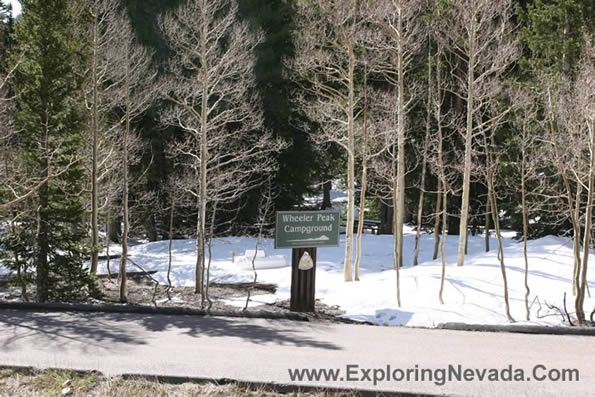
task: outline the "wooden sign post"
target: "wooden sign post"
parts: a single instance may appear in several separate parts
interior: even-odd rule
[[[292,248],[292,270],[291,287],[290,310],[296,312],[315,312],[315,286],[316,264],[316,248]],[[313,265],[310,269],[304,270],[300,269],[300,261],[306,253],[310,256]]]
[[[290,310],[297,312],[315,312],[315,283],[317,247],[334,247],[339,246],[340,211],[306,211],[304,212],[277,212],[275,239],[275,248],[292,248],[292,264]]]

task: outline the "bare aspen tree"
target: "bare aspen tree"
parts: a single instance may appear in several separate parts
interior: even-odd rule
[[[392,1],[372,1],[368,3],[370,7],[369,13],[375,23],[379,28],[379,34],[372,36],[371,44],[375,59],[374,69],[385,77],[386,81],[397,90],[397,101],[394,105],[397,110],[397,148],[398,156],[397,160],[396,187],[393,198],[394,208],[394,232],[395,236],[394,257],[395,268],[403,265],[403,229],[405,206],[405,177],[406,173],[405,148],[407,117],[412,102],[418,94],[419,88],[408,76],[414,57],[422,47],[424,35],[420,18],[424,3],[418,0],[394,0]]]
[[[586,147],[584,139],[572,129],[566,130],[563,116],[568,114],[568,111],[562,109],[560,104],[568,98],[568,94],[564,95],[570,88],[567,84],[554,83],[550,76],[541,76],[544,86],[543,103],[545,111],[544,123],[545,131],[543,164],[553,165],[557,171],[553,178],[558,179],[561,185],[555,192],[551,192],[548,196],[549,199],[558,200],[555,210],[550,214],[562,221],[567,219],[571,222],[573,234],[573,248],[574,264],[572,274],[572,280],[573,293],[576,294],[579,278],[578,272],[581,264],[580,245],[581,236],[580,213],[580,197],[583,187],[581,181],[584,170],[579,174],[579,170],[584,169],[584,162],[582,158],[581,148]],[[551,181],[545,181],[553,187],[558,187]]]
[[[321,132],[312,136],[317,143],[333,142],[341,146],[347,152],[347,204],[346,243],[344,263],[344,281],[353,281],[352,267],[355,197],[355,172],[356,144],[358,133],[356,126],[361,100],[361,93],[357,90],[356,71],[359,61],[357,51],[361,44],[361,31],[363,27],[362,9],[359,0],[314,0],[296,2],[296,24],[300,35],[295,44],[295,58],[288,62],[288,68],[294,72],[296,80],[301,83],[303,90],[297,97],[296,101],[309,117],[321,124]]]
[[[539,100],[526,89],[518,89],[513,92],[512,99],[518,108],[516,120],[521,133],[518,139],[518,144],[520,148],[519,169],[521,196],[522,228],[523,242],[523,255],[525,267],[524,275],[526,320],[530,321],[530,309],[529,302],[530,290],[528,278],[529,276],[529,263],[527,251],[527,246],[529,230],[529,213],[531,209],[528,200],[528,196],[533,193],[528,189],[528,183],[536,178],[537,169],[536,171],[537,161],[533,154],[534,148],[537,144],[537,135],[535,129]],[[490,199],[487,203],[489,211]],[[486,223],[489,218],[486,213]],[[486,236],[489,235],[486,228]],[[486,249],[489,248],[486,244]]]
[[[151,67],[151,53],[145,48],[138,44],[129,21],[125,14],[120,14],[112,19],[117,28],[118,36],[106,55],[112,65],[108,70],[113,86],[112,93],[114,102],[121,111],[122,115],[119,122],[120,168],[119,172],[121,189],[123,228],[122,235],[122,251],[119,268],[120,288],[119,298],[122,303],[127,303],[127,286],[126,267],[128,259],[128,236],[130,228],[129,211],[129,174],[128,169],[131,159],[131,154],[139,144],[132,127],[132,121],[148,108],[152,100],[151,80],[156,76]]]
[[[435,56],[435,90],[430,104],[436,124],[436,134],[429,139],[429,151],[428,162],[433,172],[437,176],[439,185],[438,192],[442,205],[437,205],[435,225],[435,251],[439,250],[441,261],[441,275],[439,293],[439,302],[444,305],[444,288],[446,269],[446,259],[444,249],[446,241],[448,211],[448,194],[454,195],[458,190],[457,181],[458,169],[448,163],[458,160],[455,155],[454,160],[448,159],[444,150],[445,142],[451,141],[454,131],[449,133],[447,128],[452,127],[455,122],[450,113],[444,114],[443,109],[447,90],[447,86],[444,81],[443,62],[443,43],[437,39],[437,48]],[[439,237],[440,224],[440,217],[442,222],[441,235]]]
[[[466,120],[464,130],[465,150],[463,176],[463,185],[457,265],[462,266],[464,262],[467,234],[472,166],[472,154],[476,140],[490,122],[481,118],[485,107],[492,99],[493,93],[484,87],[490,80],[502,75],[518,55],[518,50],[510,24],[512,5],[510,0],[495,1],[489,0],[454,0],[450,3],[448,31],[445,33],[451,38],[449,46],[460,62],[467,66],[465,77],[453,74],[459,81],[460,92],[456,94],[467,101]]]
[[[491,118],[489,129],[483,129],[483,146],[485,158],[484,176],[488,189],[488,198],[490,205],[492,219],[498,243],[498,258],[503,281],[505,312],[507,317],[510,322],[514,322],[514,318],[511,316],[510,311],[508,291],[508,283],[506,271],[502,237],[499,218],[498,199],[495,182],[498,169],[499,158],[501,154],[496,145],[495,138],[497,129],[504,120],[501,118]],[[499,91],[495,86],[490,88],[492,91]]]
[[[383,199],[389,199],[395,197],[395,193],[397,189],[397,174],[398,148],[397,141],[398,109],[394,105],[398,100],[398,92],[393,86],[387,91],[376,91],[371,96],[371,107],[374,111],[370,118],[370,123],[368,131],[370,135],[369,139],[370,151],[376,154],[370,158],[370,179],[376,193]],[[396,278],[396,291],[397,303],[400,308],[401,302],[400,279],[400,266],[395,266]]]
[[[178,126],[186,133],[185,139],[170,150],[180,157],[180,164],[186,171],[185,191],[194,197],[197,211],[196,242],[195,292],[201,294],[203,306],[207,300],[205,288],[205,245],[208,241],[207,224],[209,208],[216,208],[216,204],[237,200],[247,191],[262,183],[262,178],[256,178],[257,173],[266,174],[275,170],[275,164],[271,153],[281,150],[284,144],[271,138],[270,134],[256,131],[263,127],[263,119],[261,106],[254,88],[255,47],[262,41],[262,35],[237,19],[238,4],[234,1],[220,0],[191,0],[160,19],[160,26],[166,40],[174,53],[166,76],[160,84],[160,91],[171,104],[171,108],[162,114],[162,123]]]
[[[113,106],[110,79],[108,68],[112,67],[113,60],[109,58],[110,50],[116,45],[120,45],[116,41],[121,37],[118,33],[119,26],[115,23],[115,19],[119,3],[117,0],[87,0],[79,6],[79,12],[84,15],[88,14],[91,19],[91,23],[82,27],[85,31],[80,34],[89,36],[90,50],[89,78],[85,93],[87,108],[90,112],[88,138],[90,142],[91,154],[89,152],[91,196],[91,264],[90,272],[94,274],[97,272],[99,245],[99,182],[101,178],[101,173],[105,173],[101,166],[109,166],[114,163],[109,157],[113,153],[108,136],[115,124],[110,124],[109,117]]]
[[[447,175],[443,152],[444,137],[443,130],[443,119],[442,108],[444,100],[444,90],[442,84],[442,47],[438,41],[436,56],[436,94],[435,98],[431,97],[428,99],[434,99],[428,104],[432,107],[437,126],[437,132],[435,140],[435,173],[438,177],[439,182],[438,195],[436,210],[435,235],[435,249],[434,256],[436,258],[438,243],[440,247],[441,267],[441,277],[439,293],[439,302],[444,305],[443,295],[446,269],[446,260],[444,252],[444,247],[446,238],[448,188]],[[442,236],[438,237],[440,221],[439,215],[442,215]],[[442,201],[442,211],[440,212],[440,201]]]
[[[595,47],[588,36],[587,43],[581,60],[578,74],[575,83],[563,91],[557,108],[559,124],[562,132],[573,138],[574,144],[572,148],[579,161],[571,170],[576,180],[576,184],[586,190],[587,198],[585,206],[582,242],[582,258],[578,258],[578,267],[574,273],[576,288],[575,308],[578,324],[585,324],[584,302],[587,289],[587,276],[590,241],[592,233],[593,199],[595,184],[595,67],[593,63],[593,57],[595,57]],[[578,241],[580,237],[580,219],[575,219],[577,225],[574,238]]]
[[[270,213],[273,206],[273,202],[275,198],[271,179],[269,178],[266,185],[266,190],[259,203],[259,213],[257,227],[258,227],[258,231],[255,242],[254,253],[251,259],[251,263],[253,274],[252,284],[248,290],[246,301],[243,311],[247,311],[252,291],[255,289],[258,276],[255,263],[258,254],[258,250],[262,240],[264,231],[266,227],[271,225]]]

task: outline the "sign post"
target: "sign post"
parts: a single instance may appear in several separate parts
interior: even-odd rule
[[[290,311],[303,312],[313,312],[315,304],[315,282],[317,247],[339,247],[340,211],[304,211],[294,212],[276,212],[275,248],[292,248],[292,273],[290,307]]]

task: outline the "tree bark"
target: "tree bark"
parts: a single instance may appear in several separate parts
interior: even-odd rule
[[[438,181],[438,186],[436,198],[435,218],[434,229],[434,243],[433,260],[437,259],[440,241],[440,220],[441,212],[442,190],[442,183],[440,179]]]
[[[368,109],[367,96],[367,75],[363,77],[366,79],[364,85],[364,117],[362,159],[362,176],[360,198],[360,202],[358,226],[356,245],[355,275],[354,277],[355,281],[359,281],[359,269],[361,257],[361,241],[363,232],[365,209],[365,205],[367,182],[367,165],[368,145],[367,122],[367,113]]]
[[[384,235],[389,234],[393,234],[393,226],[392,228],[393,220],[393,213],[392,200],[389,200],[389,203],[386,203],[384,199],[380,199],[380,217],[381,225],[380,223],[379,233]]]
[[[128,250],[129,216],[129,208],[128,197],[129,199],[128,164],[129,160],[128,145],[130,130],[130,111],[131,107],[130,88],[130,77],[129,62],[126,62],[125,68],[126,100],[125,128],[122,146],[123,153],[122,166],[122,179],[123,189],[122,194],[123,222],[122,245],[122,251],[119,270],[120,286],[119,297],[121,303],[127,303],[128,299],[127,294],[127,279],[126,270]]]
[[[529,266],[527,252],[528,230],[528,211],[526,201],[526,189],[525,185],[526,173],[525,157],[526,153],[525,149],[526,137],[526,133],[523,129],[523,138],[521,154],[521,186],[523,227],[523,253],[525,265],[524,279],[525,291],[525,298],[526,320],[529,321],[530,317],[529,299],[530,291],[528,280]]]
[[[331,197],[332,183],[330,180],[324,182],[322,186],[323,190],[323,195],[322,210],[327,209],[332,207]]]
[[[405,116],[404,85],[404,65],[403,40],[397,40],[397,46],[398,50],[397,55],[397,67],[399,94],[398,97],[397,133],[398,151],[397,180],[397,194],[395,200],[395,247],[396,265],[400,268],[403,264],[403,230],[405,206]],[[399,36],[403,36],[403,27],[402,22],[401,9],[399,9],[399,17],[397,23],[397,28]]]
[[[92,164],[91,187],[91,231],[92,235],[91,248],[91,263],[90,274],[96,274],[98,265],[99,238],[98,221],[98,138],[98,83],[97,78],[98,58],[98,28],[97,15],[93,15],[94,19],[93,24],[93,44],[92,67],[92,87],[93,93],[92,116]]]
[[[585,217],[585,222],[583,244],[583,254],[582,263],[580,266],[580,279],[577,288],[577,294],[575,304],[575,309],[578,321],[581,325],[585,323],[584,303],[586,290],[588,288],[587,281],[587,275],[589,252],[589,242],[591,234],[593,197],[593,190],[595,187],[595,131],[593,131],[592,124],[589,127],[589,132],[591,137],[590,156],[589,180],[588,185],[588,192]]]
[[[446,237],[446,228],[443,227],[442,233],[442,237],[440,243],[441,268],[441,279],[439,295],[440,304],[444,304],[443,295],[445,277],[446,261],[444,250],[444,248]],[[446,208],[447,200],[447,192],[445,188],[443,195],[444,208]],[[447,213],[444,209],[442,216],[443,220],[443,224],[445,224],[447,220]]]
[[[488,196],[486,200],[485,224],[484,228],[485,232],[485,252],[489,252],[490,248],[489,237],[490,219],[491,215],[490,202],[491,201],[489,197],[490,195],[489,188],[488,191]]]
[[[209,81],[208,68],[206,64],[207,48],[206,38],[208,26],[203,23],[200,41],[200,54],[202,67],[201,74],[203,89],[203,94],[201,100],[201,112],[200,160],[200,182],[198,198],[197,240],[196,279],[195,293],[200,293],[203,302],[205,298],[204,285],[205,244],[207,195],[207,182],[208,158],[209,154],[208,147],[207,119],[208,103],[208,93]],[[207,20],[206,9],[206,4],[205,2],[201,8],[203,20]]]
[[[348,155],[348,192],[346,236],[346,243],[344,263],[344,281],[352,281],[352,266],[351,266],[353,251],[353,241],[355,193],[355,142],[354,119],[354,107],[355,103],[354,80],[355,54],[352,42],[349,45],[348,98]]]
[[[575,198],[574,217],[575,221],[573,223],[574,231],[576,236],[573,240],[573,250],[574,256],[573,273],[573,277],[572,290],[573,296],[576,296],[578,286],[579,278],[579,270],[581,261],[580,250],[580,241],[578,237],[581,233],[580,216],[580,210],[582,189],[582,185],[579,180],[577,184],[577,189]]]
[[[471,158],[473,129],[474,81],[475,77],[474,73],[475,55],[475,27],[473,21],[470,28],[469,45],[469,55],[467,75],[467,107],[466,124],[465,147],[463,187],[459,233],[459,239],[457,263],[458,266],[463,266],[467,241],[467,230],[469,206],[471,167]]]
[[[175,202],[175,198],[172,193],[172,198],[170,210],[169,223],[169,230],[168,261],[168,266],[167,277],[168,287],[167,291],[168,293],[168,297],[170,297],[170,291],[172,287],[171,275],[172,259],[172,254],[174,231],[174,226]]]
[[[496,195],[494,190],[493,179],[492,171],[488,171],[488,177],[489,189],[491,193],[491,204],[492,216],[496,234],[498,241],[498,257],[500,262],[500,266],[503,279],[504,289],[504,294],[505,310],[507,318],[511,322],[515,321],[513,317],[511,316],[510,311],[508,293],[508,288],[505,264],[504,261],[504,256],[503,247],[500,229],[499,224],[498,212],[498,208],[496,202]]]

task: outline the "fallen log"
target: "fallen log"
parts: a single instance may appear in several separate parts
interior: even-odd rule
[[[148,271],[144,272],[140,271],[136,271],[126,272],[127,277],[134,277],[143,276],[148,274],[151,275],[156,273],[158,272],[154,270],[152,271]],[[97,277],[100,278],[110,278],[110,275],[106,274],[98,274]],[[118,272],[115,272],[111,273],[111,278],[116,278],[120,275],[119,274]]]
[[[275,293],[278,287],[276,284],[268,283],[258,283],[254,284],[250,282],[232,283],[219,283],[215,282],[208,285],[211,287],[230,288],[240,290],[247,290],[254,287],[254,289],[266,291],[271,293]]]

